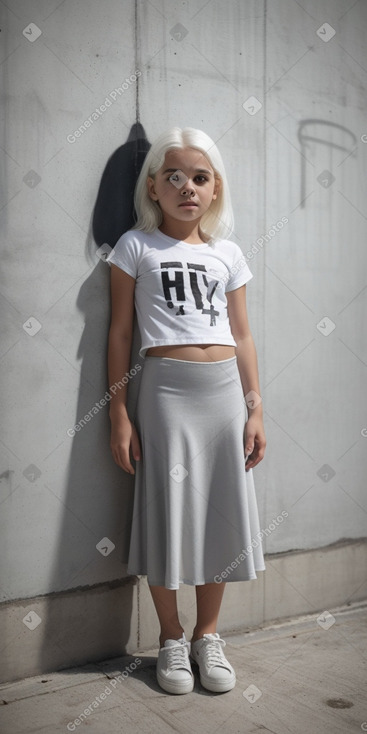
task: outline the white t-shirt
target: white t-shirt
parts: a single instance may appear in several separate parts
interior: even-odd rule
[[[114,264],[136,279],[135,292],[135,305],[141,340],[140,356],[144,357],[148,347],[182,344],[220,344],[236,346],[231,330],[228,316],[226,292],[234,290],[245,284],[253,277],[239,246],[230,240],[217,240],[212,243],[192,245],[168,236],[156,229],[152,234],[138,230],[130,230],[122,235],[105,260],[110,264]]]

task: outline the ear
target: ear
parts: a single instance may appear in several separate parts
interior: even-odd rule
[[[216,199],[220,190],[221,186],[221,180],[219,177],[215,176],[215,184],[213,193],[212,198],[214,200]]]
[[[147,186],[148,194],[153,200],[157,201],[158,197],[155,191],[155,182],[153,178],[149,176],[147,178]]]

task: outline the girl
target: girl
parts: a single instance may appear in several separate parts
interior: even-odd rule
[[[134,505],[127,573],[146,576],[161,628],[156,680],[164,691],[180,694],[192,691],[194,682],[189,655],[199,666],[201,684],[210,691],[225,692],[235,687],[236,673],[222,652],[225,643],[215,631],[226,581],[244,581],[257,578],[256,572],[265,570],[261,541],[250,542],[259,534],[259,520],[252,470],[263,458],[266,444],[264,432],[256,352],[246,313],[246,284],[252,276],[238,245],[227,239],[233,229],[233,216],[226,175],[220,154],[211,138],[198,129],[174,127],[159,137],[148,151],[135,188],[136,226],[122,235],[110,255],[112,312],[108,346],[109,385],[116,384],[129,369],[135,305],[142,344],[139,353],[144,360],[135,415],[132,421],[126,410],[127,386],[121,387],[110,399],[111,449],[115,462],[125,471],[135,475]],[[176,596],[180,583],[196,586],[197,621],[190,644],[179,621]]]

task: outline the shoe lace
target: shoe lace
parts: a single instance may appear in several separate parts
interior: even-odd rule
[[[223,652],[222,646],[225,646],[225,641],[220,638],[216,640],[210,640],[206,642],[205,649],[207,663],[210,667],[218,665],[223,665],[227,666],[228,663]]]
[[[185,667],[186,669],[188,662],[188,648],[187,644],[178,643],[180,644],[173,646],[173,645],[168,648],[167,657],[167,662],[169,667],[173,669]]]

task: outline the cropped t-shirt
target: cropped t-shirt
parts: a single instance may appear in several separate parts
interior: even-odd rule
[[[138,230],[129,230],[123,234],[107,257],[106,262],[116,265],[136,280],[134,300],[141,340],[139,355],[144,358],[149,347],[183,344],[216,344],[236,346],[231,330],[228,316],[226,292],[234,290],[245,284],[253,277],[239,246],[232,241],[222,239],[196,245],[187,243],[166,235],[156,229],[151,234]]]

